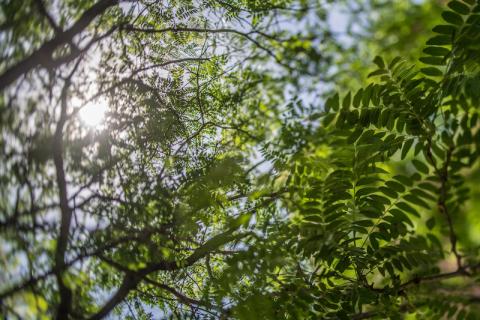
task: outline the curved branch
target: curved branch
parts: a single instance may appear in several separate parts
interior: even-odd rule
[[[125,299],[132,289],[136,287],[141,280],[142,277],[136,273],[132,272],[128,272],[124,277],[121,285],[114,295],[110,298],[102,308],[95,314],[88,319],[93,320],[98,320],[103,318],[109,314],[115,307]]]
[[[65,254],[68,244],[69,232],[72,216],[72,211],[68,204],[68,199],[66,177],[63,158],[63,129],[67,119],[67,105],[68,91],[70,84],[70,79],[67,80],[62,89],[61,98],[61,107],[60,118],[57,124],[53,140],[53,156],[55,167],[57,184],[59,193],[59,197],[61,216],[60,231],[56,241],[55,262],[55,273],[60,293],[60,303],[58,307],[57,319],[67,319],[71,308],[72,294],[70,289],[64,282],[62,274],[65,268]]]
[[[98,312],[90,317],[89,320],[97,320],[101,319],[110,313],[117,305],[123,301],[130,291],[135,289],[139,283],[147,277],[151,273],[159,271],[171,271],[185,268],[190,266],[201,259],[205,257],[212,251],[232,241],[240,239],[250,234],[251,233],[245,233],[234,235],[234,230],[230,229],[210,239],[203,245],[198,248],[188,257],[182,261],[162,261],[148,266],[137,271],[130,270],[114,262],[107,259],[102,259],[115,268],[125,273],[122,283],[115,293],[104,305]]]
[[[76,22],[67,30],[57,33],[54,38],[44,43],[41,47],[34,51],[30,55],[9,68],[0,75],[0,90],[4,90],[8,86],[20,77],[40,65],[47,65],[53,68],[57,67],[72,59],[67,59],[53,60],[52,56],[55,50],[61,46],[70,43],[74,37],[85,30],[96,17],[104,13],[109,8],[118,4],[119,0],[99,0],[99,1],[86,10]]]
[[[209,308],[214,307],[209,303],[204,301],[198,300],[191,298],[169,286],[146,277],[144,281],[170,293],[176,297],[181,303],[191,306],[192,305],[202,306],[206,308]]]

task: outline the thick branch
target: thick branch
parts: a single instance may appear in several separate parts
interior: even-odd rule
[[[71,82],[68,78],[62,90],[61,97],[61,108],[60,117],[56,129],[53,141],[53,156],[55,167],[61,214],[60,231],[56,241],[55,264],[55,272],[60,293],[60,303],[57,312],[57,319],[67,319],[70,312],[72,295],[71,291],[64,283],[62,275],[65,268],[65,254],[68,244],[69,232],[72,216],[72,211],[68,204],[67,186],[65,176],[63,156],[63,130],[67,117],[67,106],[68,90]]]
[[[68,29],[62,32],[56,34],[54,38],[46,42],[39,48],[25,58],[9,68],[2,74],[0,76],[0,90],[4,90],[9,85],[23,75],[40,65],[46,65],[55,68],[71,60],[62,59],[54,61],[52,57],[54,51],[62,45],[70,43],[74,37],[84,31],[93,20],[98,16],[102,14],[109,8],[117,4],[120,0],[100,0],[84,12],[78,20]]]
[[[229,230],[225,232],[213,237],[200,247],[195,250],[189,257],[182,261],[162,261],[148,266],[137,271],[131,271],[113,261],[104,260],[115,268],[126,273],[121,285],[117,291],[104,305],[98,312],[89,318],[91,320],[96,320],[101,319],[107,315],[114,308],[128,295],[130,291],[136,288],[140,281],[144,280],[151,273],[159,271],[171,271],[185,268],[190,266],[206,256],[212,251],[232,241],[244,237],[250,233],[233,235],[234,230]]]
[[[141,280],[142,277],[137,274],[133,272],[128,272],[124,277],[121,285],[114,295],[110,298],[104,306],[96,314],[89,318],[91,320],[98,320],[103,318],[109,314],[113,308],[114,308],[125,299],[132,289],[136,287]]]
[[[145,230],[136,234],[130,234],[120,238],[111,241],[91,251],[86,252],[77,256],[69,261],[65,262],[64,266],[65,268],[71,266],[76,263],[90,257],[96,257],[100,256],[105,252],[117,247],[122,244],[127,243],[143,241],[149,237],[155,230]],[[53,269],[36,277],[33,277],[15,285],[8,289],[0,293],[0,300],[4,299],[30,287],[31,287],[53,275],[58,271],[54,267]]]

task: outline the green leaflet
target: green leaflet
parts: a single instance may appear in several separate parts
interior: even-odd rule
[[[450,11],[445,11],[442,13],[442,17],[445,21],[455,25],[461,25],[463,24],[463,20],[461,16],[458,14],[454,12]]]
[[[448,3],[448,7],[452,9],[454,11],[462,15],[466,15],[470,13],[470,9],[469,6],[459,1],[453,0],[455,1],[451,1]]]
[[[436,76],[436,77],[444,75],[443,74],[443,72],[437,68],[431,67],[425,67],[427,68],[422,68],[421,71],[424,74],[428,76]]]
[[[413,166],[420,172],[424,174],[428,174],[429,170],[428,166],[422,162],[418,160],[414,159],[412,162]]]
[[[429,46],[430,47],[426,47],[423,51],[425,53],[434,56],[438,56],[442,57],[446,56],[450,54],[450,50],[447,49],[443,47]]]

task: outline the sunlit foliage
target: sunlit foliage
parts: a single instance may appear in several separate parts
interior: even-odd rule
[[[179,1],[108,0],[80,1],[4,0],[0,4],[0,149],[0,313],[8,319],[100,319],[105,317],[127,319],[399,319],[480,318],[478,215],[480,132],[480,4],[475,1],[394,1],[391,7],[380,1]],[[334,16],[349,19],[342,32],[335,30]]]

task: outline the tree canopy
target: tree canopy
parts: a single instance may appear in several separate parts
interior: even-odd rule
[[[20,0],[0,0],[0,314],[9,319],[480,319],[480,219],[477,212],[480,208],[480,3],[475,0],[452,1],[314,0]]]

